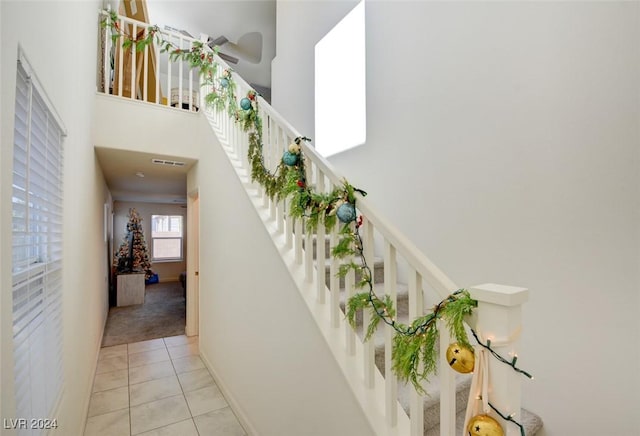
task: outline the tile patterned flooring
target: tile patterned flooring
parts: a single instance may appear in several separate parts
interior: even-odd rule
[[[197,337],[187,337],[183,335],[102,348],[99,357],[84,436],[246,436],[245,432],[199,356]]]

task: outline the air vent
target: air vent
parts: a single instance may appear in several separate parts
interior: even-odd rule
[[[153,164],[171,166],[180,167],[185,165],[185,163],[184,162],[176,161],[161,159],[153,158],[152,161]]]

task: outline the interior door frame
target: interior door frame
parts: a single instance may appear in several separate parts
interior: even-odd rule
[[[199,334],[199,242],[200,232],[199,223],[200,219],[199,194],[197,188],[187,195],[187,257],[186,262],[187,266],[186,295],[186,321],[185,332],[187,336],[195,336]]]

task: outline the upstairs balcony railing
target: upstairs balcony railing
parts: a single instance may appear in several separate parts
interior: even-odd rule
[[[181,59],[172,62],[168,52],[163,52],[158,44],[145,42],[158,38],[168,42],[174,47],[187,51],[191,49],[195,40],[179,33],[164,30],[139,21],[118,15],[115,23],[116,33],[109,26],[100,30],[100,62],[98,86],[99,92],[133,100],[137,100],[164,106],[193,111],[198,111],[200,106],[200,82],[199,71],[194,69]],[[100,11],[101,22],[112,14],[106,11]]]
[[[102,28],[99,91],[114,96],[205,114],[233,163],[238,174],[247,186],[259,193],[258,205],[264,218],[275,230],[275,237],[282,241],[281,250],[291,251],[303,277],[301,287],[314,288],[315,298],[307,299],[329,345],[346,374],[348,382],[366,409],[376,433],[382,435],[423,435],[425,431],[424,408],[425,395],[410,387],[408,407],[402,407],[398,400],[399,384],[392,362],[395,330],[389,325],[383,324],[378,340],[362,341],[362,327],[354,329],[345,320],[345,304],[355,294],[356,272],[350,269],[342,284],[338,274],[343,260],[328,255],[340,241],[340,229],[336,226],[329,230],[320,222],[315,233],[305,230],[305,218],[294,219],[289,212],[290,199],[271,198],[264,188],[250,180],[251,168],[247,159],[249,139],[246,131],[227,108],[219,110],[205,104],[205,97],[215,91],[231,68],[201,41],[173,32],[150,28],[148,24],[118,16],[115,26],[140,41],[145,40],[151,31],[180,50],[191,51],[196,44],[219,65],[213,77],[203,81],[199,71],[179,57],[175,62],[156,44],[146,44],[141,48],[134,42],[123,47],[121,39],[113,39],[113,27]],[[361,236],[363,258],[373,263],[376,256],[380,257],[380,272],[372,272],[370,280],[372,287],[395,306],[406,305],[409,321],[425,314],[430,307],[460,288],[422,253],[360,193],[355,193],[358,213],[362,218],[358,231]],[[529,296],[526,289],[489,284],[469,287],[470,295],[478,304],[468,319],[469,326],[496,355],[505,356],[504,362],[490,357],[486,362],[491,377],[482,389],[472,383],[471,402],[475,401],[485,392],[493,410],[486,410],[487,398],[484,403],[485,412],[497,420],[506,435],[522,435],[519,424],[521,409],[521,376],[516,369],[518,337],[521,327],[521,306]],[[303,136],[261,97],[257,96],[253,107],[261,120],[264,166],[273,172],[282,164],[283,154],[296,139]],[[446,354],[452,340],[444,321],[439,320],[438,381],[439,389],[439,434],[450,436],[455,434],[457,411],[456,396],[458,380]],[[328,193],[344,185],[344,179],[307,141],[300,141],[301,153],[305,160],[305,183],[321,193]],[[244,97],[252,88],[240,77],[232,72],[238,98]],[[361,325],[367,326],[374,315],[364,310]],[[337,291],[343,287],[345,296]],[[102,12],[102,18],[110,15]]]

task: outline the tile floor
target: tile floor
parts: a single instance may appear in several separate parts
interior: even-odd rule
[[[84,436],[242,436],[246,434],[199,356],[197,337],[176,336],[101,348]]]

